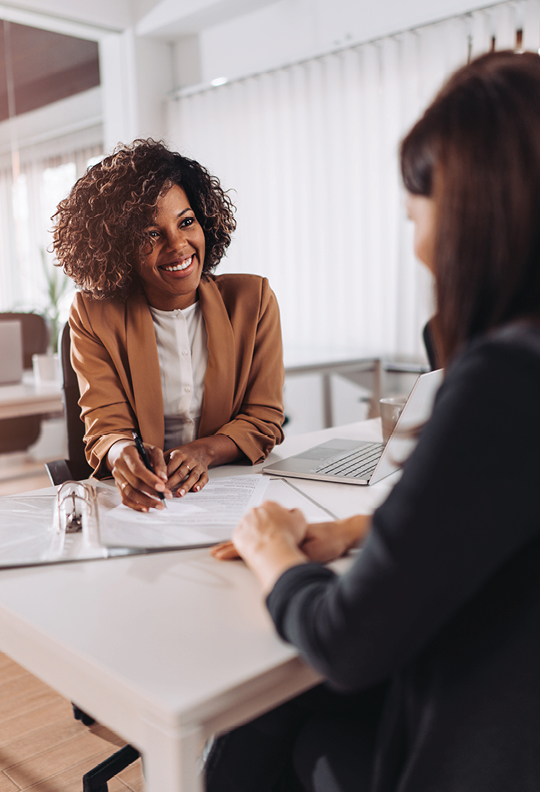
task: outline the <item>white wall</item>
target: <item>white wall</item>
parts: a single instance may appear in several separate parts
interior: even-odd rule
[[[453,70],[467,62],[468,55],[489,51],[493,35],[499,47],[515,47],[517,29],[523,28],[525,44],[532,49],[539,48],[540,0],[501,3],[489,11],[481,10],[298,63],[216,86],[183,91],[171,105],[171,143],[182,152],[205,164],[231,192],[238,209],[238,231],[220,271],[256,272],[268,277],[280,303],[286,348],[315,346],[321,355],[341,349],[407,355],[421,353],[421,327],[433,310],[430,281],[412,254],[412,227],[405,219],[397,155],[400,140]]]
[[[201,52],[201,80],[205,82],[224,75],[230,79],[278,67],[340,48],[382,37],[492,4],[475,0],[378,0],[296,0],[281,0],[273,4],[220,25],[209,28],[200,32]]]
[[[165,110],[167,95],[173,90],[224,76],[231,79],[279,67],[343,47],[362,42],[486,5],[477,0],[343,0],[153,0],[12,0],[0,4],[0,18],[96,40],[100,45],[102,84],[102,110],[105,149],[110,150],[116,143],[143,136],[166,137],[168,131]],[[95,109],[88,107],[88,120]],[[214,18],[220,20],[219,24],[212,24]]]
[[[149,136],[159,139],[167,136],[166,119],[166,97],[173,87],[173,47],[167,41],[137,38],[131,26],[120,34],[110,34],[99,39],[100,65],[103,102],[104,148],[108,153],[120,142],[127,143],[136,138]]]

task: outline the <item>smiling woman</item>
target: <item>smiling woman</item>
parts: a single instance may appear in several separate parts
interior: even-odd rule
[[[97,476],[113,475],[126,505],[141,511],[164,507],[157,494],[182,496],[189,490],[198,491],[208,482],[208,467],[244,459],[256,463],[265,458],[277,441],[281,443],[283,368],[278,305],[266,279],[251,275],[212,275],[227,247],[235,224],[231,202],[217,180],[198,163],[173,152],[154,140],[141,140],[122,147],[86,172],[57,210],[53,244],[58,260],[80,289],[71,308],[72,360],[79,379],[81,412],[86,428],[87,457]],[[155,472],[146,470],[132,441],[133,430],[142,435]]]

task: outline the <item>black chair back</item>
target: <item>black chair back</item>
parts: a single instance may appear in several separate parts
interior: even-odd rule
[[[431,370],[436,370],[441,368],[440,357],[436,345],[433,324],[434,320],[433,316],[426,324],[423,329],[423,341]]]
[[[63,399],[67,433],[68,457],[68,464],[73,478],[77,480],[87,478],[93,473],[92,468],[88,465],[85,455],[84,432],[84,424],[80,416],[80,408],[78,402],[80,395],[77,377],[71,363],[71,348],[69,323],[66,323],[61,332],[59,343],[59,353],[62,381]]]

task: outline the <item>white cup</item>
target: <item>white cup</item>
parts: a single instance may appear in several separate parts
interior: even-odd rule
[[[35,383],[38,385],[50,385],[59,383],[60,377],[58,354],[49,355],[47,354],[34,354],[32,357],[33,370]]]
[[[405,396],[395,396],[380,399],[380,408],[382,428],[383,442],[387,443],[398,421],[404,406],[407,400]]]

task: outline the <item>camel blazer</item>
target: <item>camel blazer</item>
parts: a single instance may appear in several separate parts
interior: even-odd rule
[[[282,442],[284,368],[278,305],[266,279],[253,275],[203,275],[198,290],[202,313],[208,336],[208,362],[198,437],[222,434],[229,436],[253,464],[264,460],[276,443]],[[105,458],[111,446],[120,439],[132,439],[132,430],[138,430],[145,442],[164,448],[164,417],[159,360],[152,317],[144,294],[135,294],[126,301],[96,299],[78,292],[71,307],[69,322],[71,330],[72,362],[79,381],[81,416],[85,423],[86,456],[96,475],[108,474]]]

